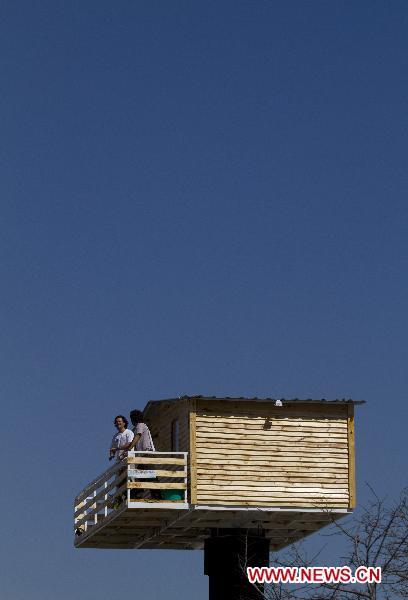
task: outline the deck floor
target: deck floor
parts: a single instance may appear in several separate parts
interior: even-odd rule
[[[270,551],[276,551],[322,528],[350,512],[344,509],[332,509],[326,512],[319,509],[311,509],[305,510],[293,508],[254,509],[246,507],[230,507],[191,505],[175,502],[157,505],[153,502],[133,502],[112,513],[105,519],[99,520],[96,525],[88,526],[88,530],[81,535],[75,537],[75,548],[125,549],[204,549],[204,541],[210,534],[210,529],[221,528],[263,529],[270,542]]]

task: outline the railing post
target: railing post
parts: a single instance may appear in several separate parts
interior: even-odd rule
[[[106,519],[108,512],[107,502],[108,498],[107,492],[104,497],[105,508],[104,509],[104,515]],[[107,480],[105,480],[104,487],[106,491],[107,485]]]
[[[96,526],[97,522],[97,512],[98,514],[97,506],[97,502],[95,502],[95,504],[91,506],[93,507],[95,511],[94,519],[94,523]],[[97,494],[96,490],[94,490],[93,494],[94,498]]]
[[[129,479],[129,471],[131,464],[130,465],[127,458],[126,475],[126,492],[127,504],[129,507],[130,497],[130,488],[128,487]],[[129,452],[128,454],[128,459],[129,457]]]
[[[84,512],[85,517],[83,518],[85,518],[84,523],[84,530],[86,533],[88,526],[87,513],[88,509],[87,508]],[[84,501],[86,504],[87,499],[86,497]]]
[[[184,481],[185,486],[184,495],[184,502],[186,505],[188,498],[187,494],[188,490],[188,480],[187,476],[188,472],[187,463],[187,452],[185,452],[184,455],[184,461],[183,470],[185,474]]]

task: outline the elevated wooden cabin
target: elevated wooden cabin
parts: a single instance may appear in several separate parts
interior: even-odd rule
[[[124,465],[116,465],[94,481],[77,496],[75,510],[76,546],[104,548],[164,548],[201,549],[212,528],[258,529],[265,532],[272,550],[277,550],[321,528],[331,521],[351,512],[355,504],[354,405],[362,403],[349,400],[288,400],[186,396],[175,399],[150,401],[144,409],[145,422],[149,425],[156,447],[157,453],[130,453]],[[126,499],[118,506],[111,499],[121,492],[126,493]],[[161,490],[162,499],[151,498],[151,490]],[[144,496],[133,498],[135,488]]]

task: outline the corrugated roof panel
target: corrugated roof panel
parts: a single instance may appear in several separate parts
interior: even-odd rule
[[[342,403],[340,404],[346,403],[356,405],[360,405],[366,402],[363,400],[356,400],[343,398],[341,399],[334,399],[330,400],[326,399],[318,399],[280,398],[264,397],[266,398],[252,397],[208,396],[200,395],[184,395],[177,398],[170,398],[158,400],[150,400],[146,407],[154,403],[154,404],[162,402],[176,402],[181,400],[198,399],[208,401],[218,401],[222,400],[233,401],[243,401],[266,402],[275,402],[278,400],[285,404],[292,403]]]

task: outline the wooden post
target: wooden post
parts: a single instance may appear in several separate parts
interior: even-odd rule
[[[189,420],[190,458],[190,504],[196,504],[197,500],[197,470],[196,447],[196,403],[195,399],[191,400]]]
[[[348,469],[349,491],[349,508],[356,508],[356,492],[355,469],[355,452],[354,429],[354,407],[351,403],[348,406],[348,417],[347,421],[348,427]]]
[[[259,600],[262,596],[264,585],[254,585],[249,582],[246,570],[248,566],[257,566],[262,567],[269,566],[269,540],[265,538],[263,531],[242,529],[212,529],[210,537],[205,540],[204,557],[204,573],[209,576],[209,600]]]

